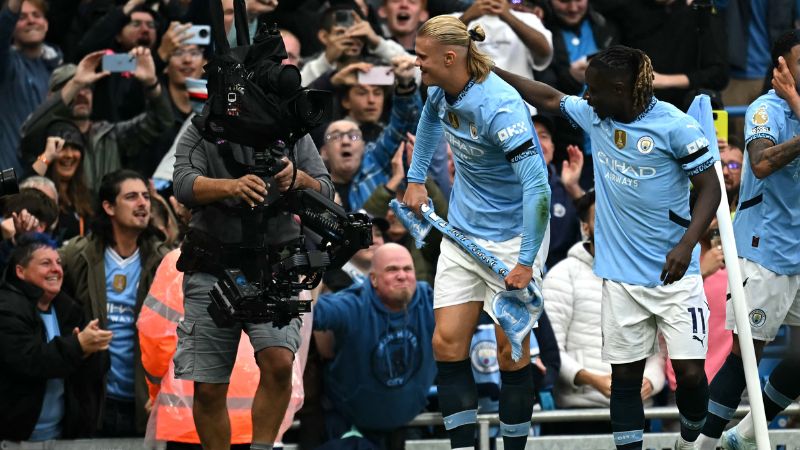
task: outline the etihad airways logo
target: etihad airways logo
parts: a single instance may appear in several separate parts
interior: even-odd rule
[[[654,167],[634,165],[614,158],[602,151],[597,151],[595,160],[602,165],[606,166],[610,169],[621,174],[638,179],[646,179],[655,177],[657,173],[656,169]]]

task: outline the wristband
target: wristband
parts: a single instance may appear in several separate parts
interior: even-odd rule
[[[147,92],[151,91],[155,89],[159,86],[160,83],[158,79],[156,79],[155,83],[149,86],[145,86],[144,89]]]
[[[40,161],[49,167],[50,161],[48,161],[44,153],[43,153],[38,156],[37,160]]]

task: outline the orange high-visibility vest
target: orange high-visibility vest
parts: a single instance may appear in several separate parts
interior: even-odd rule
[[[177,346],[176,324],[183,316],[183,273],[178,271],[175,266],[181,251],[176,249],[165,255],[157,271],[149,292],[141,310],[137,323],[143,364],[153,407],[147,426],[145,442],[170,441],[189,443],[200,443],[192,417],[193,381],[175,379],[172,358]],[[251,405],[261,375],[249,339],[243,332],[240,341],[227,395],[227,405],[231,426],[231,444],[249,444],[252,438]],[[302,407],[304,395],[302,379],[311,331],[311,316],[307,314],[304,318],[301,332],[302,342],[293,366],[292,389],[291,399],[275,442],[280,441],[284,433],[291,425],[295,412]]]

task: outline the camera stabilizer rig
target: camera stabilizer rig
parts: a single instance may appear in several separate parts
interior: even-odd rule
[[[297,300],[300,291],[317,287],[326,269],[340,267],[359,250],[372,244],[371,221],[364,214],[347,214],[341,206],[313,190],[291,190],[284,193],[270,189],[263,203],[253,208],[244,205],[227,209],[241,217],[242,235],[241,245],[222,245],[213,237],[190,231],[184,243],[179,268],[198,269],[217,275],[219,279],[210,292],[212,302],[208,309],[216,324],[221,327],[240,322],[258,323],[271,322],[280,328],[310,309],[310,301]],[[332,104],[331,93],[300,88],[300,71],[294,66],[280,64],[288,56],[277,28],[260,26],[252,44],[249,40],[245,0],[234,0],[234,15],[238,47],[230,48],[224,31],[222,5],[217,1],[210,2],[215,55],[207,66],[209,97],[203,111],[192,120],[203,138],[220,146],[220,153],[233,174],[253,173],[268,182],[285,166],[282,159],[308,131],[330,119]],[[300,217],[300,237],[275,245],[278,236],[268,235],[268,220],[288,212]],[[253,148],[253,164],[243,164],[225,150],[228,141]],[[311,230],[319,239],[306,239],[303,230]]]
[[[250,281],[241,268],[225,268],[223,274],[210,293],[212,300],[209,311],[216,324],[221,327],[231,325],[236,322],[247,322],[251,323],[270,322],[281,328],[293,319],[310,310],[310,300],[300,300],[296,297],[300,291],[313,289],[321,282],[323,273],[329,268],[340,267],[360,249],[372,244],[372,227],[368,216],[358,213],[346,214],[343,208],[315,191],[309,190],[288,191],[268,208],[293,213],[299,217],[304,226],[323,238],[310,249],[303,235],[280,246],[262,247],[241,247],[241,254],[266,255],[253,260],[257,265],[259,261],[268,263],[258,271],[262,275],[259,281]],[[270,214],[257,207],[252,214]],[[248,221],[248,216],[243,216],[243,224]]]

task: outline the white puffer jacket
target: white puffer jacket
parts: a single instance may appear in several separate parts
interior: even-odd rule
[[[574,380],[577,373],[582,369],[601,374],[610,374],[611,365],[602,361],[601,306],[602,280],[592,272],[593,257],[585,247],[585,242],[579,242],[570,248],[567,258],[555,265],[545,276],[542,289],[546,310],[551,322],[560,350],[561,366],[558,383],[555,389],[556,404],[561,408],[608,407],[611,401],[589,385],[575,386]],[[663,389],[665,381],[665,355],[657,354],[650,357],[646,364],[644,376],[652,382],[655,395]]]

